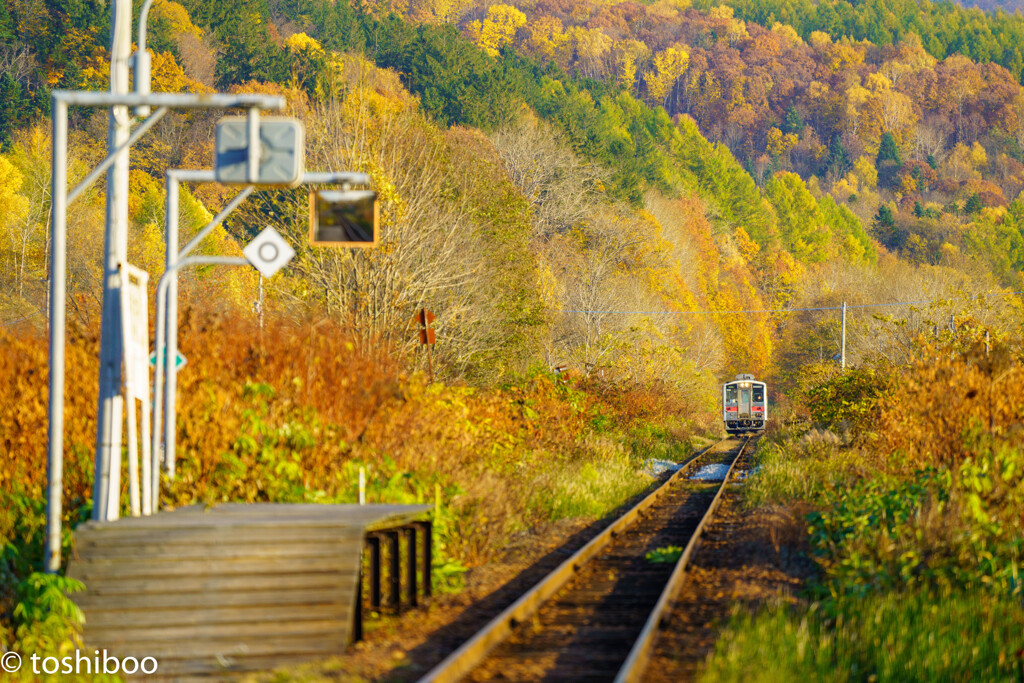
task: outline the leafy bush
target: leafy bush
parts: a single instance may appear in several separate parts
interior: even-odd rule
[[[63,656],[72,650],[82,648],[81,628],[84,623],[83,614],[70,598],[70,594],[84,590],[84,585],[79,581],[60,575],[34,572],[19,583],[16,590],[19,599],[12,612],[16,623],[14,649],[23,655],[35,653]]]
[[[881,366],[850,368],[808,389],[806,393],[806,403],[813,421],[823,427],[849,433],[862,440],[873,433],[879,410],[896,387],[896,375],[891,368]]]
[[[974,448],[977,454],[968,458],[955,470],[931,468],[918,471],[910,478],[898,478],[891,475],[865,480],[852,487],[835,490],[827,508],[809,516],[812,547],[825,572],[825,589],[832,594],[868,592],[915,584],[991,589],[1011,596],[1024,594],[1019,568],[1024,550],[1024,526],[1019,513],[1024,497],[1024,450],[1004,445],[995,447],[983,437]]]

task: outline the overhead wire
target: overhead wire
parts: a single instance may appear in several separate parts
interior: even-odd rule
[[[696,314],[755,314],[788,313],[816,311],[842,310],[842,305],[830,306],[796,308],[747,310],[696,310],[674,311],[630,311],[597,309],[569,310],[562,312],[570,314],[617,314],[640,315],[673,315]],[[956,299],[964,299],[969,297],[950,297],[927,300],[860,304],[847,304],[846,309],[901,306],[906,305],[923,305],[943,301],[950,301]],[[1022,295],[1024,291],[1018,291],[1005,294],[983,295],[979,298]]]

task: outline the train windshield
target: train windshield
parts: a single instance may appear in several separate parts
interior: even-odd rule
[[[763,403],[765,398],[764,395],[764,387],[755,385],[753,388],[752,399],[754,403]]]
[[[725,388],[725,399],[727,404],[732,404],[736,403],[737,399],[737,387],[734,385],[727,385]]]

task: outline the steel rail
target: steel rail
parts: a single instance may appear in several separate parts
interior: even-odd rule
[[[418,683],[444,683],[457,681],[483,661],[492,650],[509,636],[515,628],[533,616],[547,600],[564,587],[580,570],[615,538],[635,523],[642,513],[650,507],[676,482],[689,472],[700,458],[728,439],[723,439],[691,457],[665,482],[605,529],[491,621],[475,635],[418,680]]]
[[[615,683],[634,683],[640,680],[650,660],[650,655],[658,632],[663,626],[668,606],[682,585],[688,563],[702,535],[706,525],[715,513],[737,463],[754,437],[748,436],[733,460],[719,489],[691,537],[679,559],[663,591],[628,656],[615,679]]]

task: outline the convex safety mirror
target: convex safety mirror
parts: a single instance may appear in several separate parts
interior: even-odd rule
[[[372,190],[318,190],[310,193],[310,243],[315,246],[358,247],[366,248],[376,246],[378,239],[379,205],[376,192]]]

